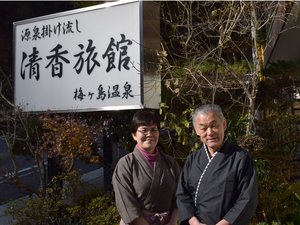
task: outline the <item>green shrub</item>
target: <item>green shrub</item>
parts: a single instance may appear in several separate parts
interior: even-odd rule
[[[46,193],[40,193],[32,197],[14,202],[12,202],[6,212],[8,214],[12,216],[14,220],[13,225],[118,225],[120,218],[115,205],[113,193],[103,193],[99,191],[84,191],[80,189],[81,192],[78,191],[81,184],[79,180],[78,173],[73,172],[59,177],[59,176],[54,179],[50,186],[46,189]],[[62,183],[68,184],[70,185],[62,185]]]
[[[256,164],[259,182],[259,202],[256,220],[261,222],[264,221],[269,225],[292,225],[299,224],[300,206],[300,181],[296,179],[295,160],[295,156],[297,145],[300,141],[295,125],[299,121],[299,117],[286,113],[274,113],[268,115],[265,119],[257,123],[259,130],[259,135],[263,138],[264,142],[263,149],[260,151],[255,151],[253,152]],[[265,223],[259,223],[262,225]]]
[[[71,207],[73,208],[68,208],[68,210],[71,215],[71,217],[78,218],[79,218],[80,224],[91,225],[115,225],[119,224],[120,219],[119,215],[115,206],[113,195],[112,193],[105,193],[100,196],[91,200],[88,204],[79,206]]]

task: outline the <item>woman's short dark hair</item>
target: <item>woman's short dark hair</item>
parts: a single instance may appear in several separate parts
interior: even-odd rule
[[[130,129],[131,133],[135,133],[137,131],[138,127],[143,126],[156,125],[159,130],[160,128],[160,122],[156,114],[152,111],[146,109],[142,109],[142,110],[137,111],[134,115],[132,120]]]

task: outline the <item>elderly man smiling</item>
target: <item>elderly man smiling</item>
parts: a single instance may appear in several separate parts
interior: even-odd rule
[[[176,195],[179,214],[180,225],[246,225],[250,223],[251,218],[255,213],[257,205],[257,179],[253,160],[248,152],[233,144],[226,138],[225,131],[228,126],[221,109],[218,105],[210,104],[196,109],[193,115],[193,125],[196,133],[203,145],[200,149],[190,154],[185,162],[178,185]]]

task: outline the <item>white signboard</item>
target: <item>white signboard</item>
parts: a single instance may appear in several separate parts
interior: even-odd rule
[[[35,18],[14,23],[14,64],[15,86],[15,104],[20,106],[25,111],[81,111],[127,109],[143,108],[143,85],[141,59],[142,28],[140,7],[141,1],[123,1],[106,3],[101,5]]]

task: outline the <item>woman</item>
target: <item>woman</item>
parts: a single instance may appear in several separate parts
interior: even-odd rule
[[[134,114],[131,125],[131,132],[133,139],[137,142],[133,151],[120,159],[115,169],[112,179],[113,186],[115,193],[116,206],[121,217],[120,225],[176,225],[178,212],[176,207],[175,194],[178,179],[180,171],[178,164],[172,157],[158,150],[157,145],[159,137],[159,130],[160,126],[159,121],[153,112],[144,109],[139,111]]]

